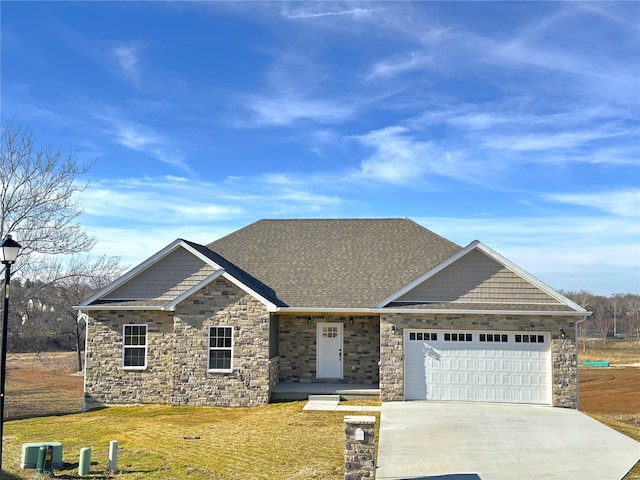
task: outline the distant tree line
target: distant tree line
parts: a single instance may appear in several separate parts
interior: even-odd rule
[[[590,318],[580,325],[580,335],[587,337],[600,337],[605,342],[610,338],[634,337],[640,339],[640,295],[628,293],[616,293],[609,296],[596,295],[584,290],[573,292],[561,292],[567,297],[592,313]]]

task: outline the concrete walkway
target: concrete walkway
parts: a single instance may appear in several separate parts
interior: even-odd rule
[[[640,443],[607,427],[584,414],[575,410],[539,406],[500,404],[414,401],[410,402],[385,402],[382,407],[376,480],[404,479],[427,480],[538,480],[544,479],[573,480],[621,480],[640,458]]]

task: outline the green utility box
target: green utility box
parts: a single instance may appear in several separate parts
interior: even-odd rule
[[[22,453],[20,467],[22,469],[34,469],[37,467],[38,455],[40,447],[49,445],[49,446],[53,447],[52,456],[52,464],[54,468],[61,469],[65,466],[62,460],[62,453],[63,447],[61,442],[40,442],[38,443],[26,443],[22,444]]]

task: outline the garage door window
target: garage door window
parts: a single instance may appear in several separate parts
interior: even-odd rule
[[[445,333],[444,336],[444,340],[447,341],[471,342],[472,340],[472,334],[456,333]]]
[[[414,340],[421,341],[426,340],[437,341],[438,339],[437,333],[421,332],[411,332],[409,335],[409,340]]]
[[[545,343],[545,339],[544,335],[523,334],[523,335],[518,334],[516,335],[515,336],[515,342],[518,343]]]
[[[508,341],[508,335],[504,334],[480,334],[480,339],[479,337],[480,342],[494,342],[507,343]]]

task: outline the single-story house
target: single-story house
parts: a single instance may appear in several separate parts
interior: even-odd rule
[[[179,238],[76,307],[87,317],[85,399],[87,408],[109,404],[150,403],[181,405],[253,406],[268,403],[277,384],[318,382],[378,386],[383,402],[415,399],[529,403],[577,408],[577,366],[576,325],[590,313],[477,240],[463,248],[407,219],[286,220],[260,220],[205,246]]]

